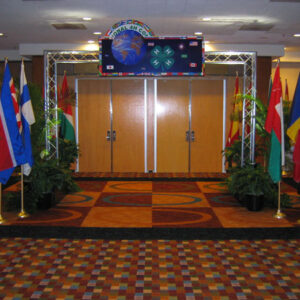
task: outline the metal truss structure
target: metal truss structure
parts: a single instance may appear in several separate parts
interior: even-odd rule
[[[44,80],[45,84],[44,95],[45,102],[44,106],[46,118],[46,148],[51,157],[58,157],[58,139],[56,138],[54,143],[47,137],[55,135],[57,138],[58,134],[57,118],[58,120],[57,103],[57,64],[66,63],[97,63],[99,60],[99,53],[96,51],[46,51],[44,55]],[[247,94],[256,97],[256,52],[205,52],[205,64],[218,64],[239,65],[243,65],[243,94]],[[241,163],[243,167],[246,159],[255,164],[255,122],[256,106],[249,100],[245,98],[243,102],[242,123],[242,136]]]

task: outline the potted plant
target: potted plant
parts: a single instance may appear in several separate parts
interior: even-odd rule
[[[227,179],[227,183],[229,191],[238,198],[238,200],[250,210],[255,211],[261,210],[264,204],[265,196],[270,194],[274,188],[271,179],[268,174],[264,170],[262,166],[258,164],[254,165],[247,164],[243,167],[238,167],[233,169],[230,175]]]
[[[36,208],[34,207],[46,209],[54,205],[59,201],[56,196],[58,191],[65,193],[77,191],[80,189],[72,178],[72,171],[70,167],[78,155],[79,151],[76,143],[59,138],[60,155],[58,158],[51,156],[45,148],[45,136],[50,143],[55,143],[55,137],[51,136],[46,136],[45,121],[45,116],[43,108],[43,101],[39,90],[37,86],[30,84],[29,86],[32,103],[36,121],[32,126],[31,130],[32,150],[33,150],[34,162],[30,175],[26,179],[26,188],[24,189],[25,203],[30,199],[30,210],[32,211]],[[53,126],[56,126],[56,122],[52,122]]]

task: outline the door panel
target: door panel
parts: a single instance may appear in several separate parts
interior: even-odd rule
[[[112,80],[113,122],[113,129],[116,133],[116,139],[113,143],[113,172],[144,172],[144,80],[134,80]]]
[[[107,80],[78,80],[78,117],[79,139],[80,154],[79,159],[79,172],[109,172],[111,168],[111,151],[110,142],[106,140],[107,131],[110,130],[110,82]]]
[[[189,146],[185,135],[189,128],[189,87],[188,80],[157,80],[157,104],[156,108],[157,114],[157,172],[188,172],[188,162]]]
[[[191,130],[195,132],[195,141],[191,143],[191,172],[222,172],[222,154],[223,132],[223,80],[192,80],[192,123]]]

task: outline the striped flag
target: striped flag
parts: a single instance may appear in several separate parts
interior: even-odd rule
[[[58,102],[58,106],[62,109],[62,112],[59,117],[60,119],[60,136],[66,140],[75,141],[75,134],[73,122],[73,117],[72,108],[71,104],[66,102],[66,100],[69,96],[69,91],[66,74],[64,74],[63,82],[61,90],[61,96]]]
[[[293,177],[296,182],[300,182],[300,74],[299,72],[298,80],[296,88],[294,95],[291,111],[290,121],[289,126],[287,130],[287,134],[291,140],[295,143],[293,156],[294,168],[294,172]]]
[[[15,112],[17,122],[19,130],[20,134],[22,130],[22,124],[21,120],[20,109],[17,99],[16,92],[13,79],[12,76],[9,83],[11,94],[12,99]]]
[[[8,180],[13,172],[15,167],[22,164],[26,162],[24,146],[23,145],[17,122],[16,114],[13,102],[13,98],[11,92],[11,88],[10,84],[12,77],[10,72],[8,63],[6,63],[2,85],[0,103],[0,147],[1,151],[0,160],[0,183],[6,184]]]
[[[275,72],[270,98],[267,116],[265,124],[265,130],[271,134],[271,145],[269,161],[268,167],[268,171],[274,183],[280,182],[281,178],[281,167],[284,161],[284,153],[283,122],[283,117],[282,94],[282,87],[280,79],[280,75],[279,64],[278,65]]]
[[[33,159],[31,143],[30,127],[35,121],[33,110],[28,87],[24,67],[24,62],[22,61],[21,65],[20,88],[21,99],[20,100],[21,111],[22,129],[21,133],[23,140],[25,150],[26,162],[23,166],[23,171],[24,175],[29,175],[33,164]]]
[[[239,93],[239,78],[240,77],[236,76],[234,94],[233,114],[233,117],[231,123],[227,141],[226,143],[226,147],[230,147],[234,142],[236,140],[238,140],[239,136],[239,105],[237,102],[237,96]]]
[[[287,78],[285,81],[285,96],[284,100],[287,101],[289,101],[289,91],[287,82]]]

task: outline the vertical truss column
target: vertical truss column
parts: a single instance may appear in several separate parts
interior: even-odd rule
[[[244,66],[243,83],[243,94],[248,94],[256,98],[256,52],[205,52],[205,63],[214,64],[228,64],[232,65],[236,64]],[[243,166],[247,160],[254,164],[255,162],[255,122],[256,108],[255,103],[251,103],[251,101],[247,99],[243,100],[242,125],[242,135],[241,158],[241,165]]]
[[[45,144],[50,158],[58,157],[58,131],[57,122],[58,118],[57,107],[57,63],[95,63],[99,62],[99,52],[93,51],[45,51],[44,56],[44,100],[45,122],[46,129]],[[54,136],[57,138],[55,140],[49,139],[48,136]]]

